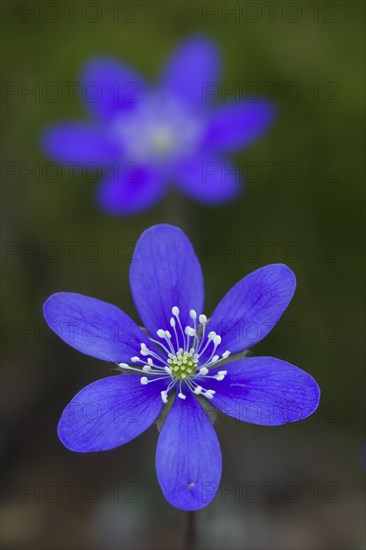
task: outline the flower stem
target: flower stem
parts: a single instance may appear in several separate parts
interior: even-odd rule
[[[166,208],[166,222],[178,226],[184,231],[188,230],[191,224],[187,218],[186,207],[186,201],[185,197],[181,195],[177,189],[171,188],[168,192],[165,202]]]
[[[195,512],[193,511],[188,511],[186,517],[186,522],[185,541],[184,550],[194,550],[195,546]]]

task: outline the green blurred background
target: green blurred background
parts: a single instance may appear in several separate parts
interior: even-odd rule
[[[75,2],[72,20],[64,1],[57,21],[51,2],[3,2],[3,161],[3,346],[2,401],[4,478],[2,500],[2,543],[4,549],[181,549],[186,516],[163,500],[154,472],[154,456],[157,432],[155,427],[125,447],[101,454],[79,455],[67,451],[58,440],[56,430],[58,415],[77,391],[90,382],[111,373],[110,366],[77,353],[52,336],[42,321],[42,304],[48,295],[59,290],[78,292],[117,304],[138,321],[129,290],[129,256],[142,230],[161,221],[180,225],[191,239],[202,262],[206,285],[206,314],[210,314],[222,295],[239,279],[260,266],[277,261],[286,263],[295,271],[298,283],[296,295],[274,332],[252,350],[255,355],[274,355],[301,367],[317,378],[323,393],[319,411],[304,422],[277,428],[265,428],[222,419],[216,424],[224,456],[222,485],[212,505],[197,514],[197,548],[327,550],[364,548],[364,496],[365,453],[363,388],[364,384],[364,243],[361,235],[364,219],[364,43],[364,2],[276,2],[271,12],[267,2],[185,2],[169,1],[107,2]],[[235,203],[215,208],[193,203],[173,189],[158,206],[138,217],[109,218],[95,206],[94,194],[97,178],[78,175],[71,181],[66,170],[53,182],[42,172],[49,161],[40,152],[39,137],[46,125],[65,119],[88,118],[78,97],[70,102],[65,83],[76,82],[81,65],[92,55],[109,54],[119,57],[154,82],[173,47],[191,33],[202,33],[216,40],[223,52],[223,93],[236,86],[246,93],[251,82],[265,97],[272,82],[278,121],[263,138],[232,158],[246,177],[245,190]],[[41,94],[50,82],[57,83],[63,91],[55,102]],[[26,14],[35,4],[40,15]],[[36,87],[35,96],[24,91]]]

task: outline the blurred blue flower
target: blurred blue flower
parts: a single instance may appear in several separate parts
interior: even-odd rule
[[[50,328],[72,347],[90,356],[115,363],[123,371],[130,373],[111,376],[92,383],[78,393],[63,412],[58,429],[59,438],[67,448],[80,453],[112,449],[131,441],[152,425],[162,411],[167,413],[158,441],[156,456],[157,476],[165,497],[175,507],[186,510],[197,510],[209,504],[218,489],[222,463],[220,445],[215,431],[201,404],[207,401],[224,413],[242,421],[267,426],[281,425],[308,417],[318,407],[320,391],[315,380],[304,371],[284,361],[270,357],[245,358],[243,352],[266,336],[277,322],[292,298],[296,286],[294,273],[284,264],[273,264],[261,268],[241,280],[224,297],[214,311],[210,320],[202,313],[204,297],[203,278],[199,262],[189,241],[180,229],[167,225],[157,225],[144,232],[137,243],[130,272],[131,291],[139,314],[148,332],[139,328],[130,317],[115,306],[83,295],[65,292],[57,293],[49,297],[44,306],[44,316]]]
[[[47,155],[61,163],[76,163],[82,166],[87,163],[94,163],[106,170],[96,195],[100,206],[110,214],[133,214],[148,208],[161,198],[169,181],[173,181],[189,196],[205,203],[221,203],[234,198],[241,189],[239,172],[222,155],[246,146],[262,134],[270,125],[274,117],[274,107],[267,101],[242,101],[225,103],[213,109],[211,104],[212,90],[218,87],[220,61],[216,45],[206,38],[198,37],[187,38],[173,54],[164,69],[156,90],[152,91],[139,75],[119,61],[107,57],[92,59],[83,67],[80,80],[86,105],[94,122],[66,122],[48,128],[43,135],[43,148]]]

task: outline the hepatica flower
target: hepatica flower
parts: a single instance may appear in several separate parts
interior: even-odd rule
[[[146,331],[141,330],[128,315],[115,306],[80,294],[61,292],[50,296],[44,306],[44,316],[50,328],[72,347],[83,353],[115,364],[121,372],[89,384],[74,397],[63,413],[58,426],[58,434],[63,444],[71,450],[82,453],[113,449],[134,439],[152,425],[161,413],[165,416],[156,451],[156,467],[158,479],[165,497],[175,507],[186,510],[201,509],[213,499],[220,481],[222,461],[219,442],[213,426],[202,405],[209,404],[226,414],[242,421],[265,426],[276,426],[306,418],[318,407],[319,389],[314,379],[304,371],[282,360],[270,357],[243,357],[243,352],[268,334],[290,302],[295,289],[295,276],[289,268],[281,264],[268,265],[243,278],[229,291],[216,308],[209,320],[203,312],[204,290],[200,264],[188,239],[180,229],[169,225],[157,225],[144,232],[137,243],[131,265],[130,280],[133,298]]]
[[[80,167],[93,163],[103,168],[103,175],[97,191],[97,200],[104,210],[113,214],[133,214],[147,209],[160,199],[170,182],[174,182],[182,191],[194,199],[207,203],[220,203],[234,198],[240,191],[240,175],[225,158],[225,153],[243,148],[261,135],[273,121],[273,107],[268,101],[231,101],[231,97],[214,108],[211,103],[213,93],[219,86],[220,61],[216,45],[204,37],[192,37],[183,42],[169,59],[154,90],[133,70],[111,57],[91,59],[81,71],[80,82],[84,100],[92,120],[88,122],[66,122],[50,127],[43,135],[43,150],[58,163],[71,163]]]

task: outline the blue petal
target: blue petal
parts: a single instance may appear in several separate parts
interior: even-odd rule
[[[223,338],[220,347],[220,351],[228,350],[232,353],[243,351],[263,339],[273,328],[289,304],[296,288],[296,281],[294,273],[285,264],[271,264],[257,270],[242,279],[227,293],[216,308],[210,320],[210,328],[218,333]]]
[[[189,196],[196,200],[210,204],[220,204],[234,199],[240,192],[241,188],[240,175],[236,170],[232,164],[225,160],[220,159],[211,155],[202,155],[201,156],[187,161],[179,166],[176,171],[177,182],[182,190]]]
[[[320,396],[320,389],[314,378],[304,371],[284,361],[270,357],[258,357],[256,358],[248,358],[226,365],[228,375],[221,381],[210,380],[210,389],[217,391],[211,403],[226,414],[242,421],[254,424],[270,426],[279,425],[304,419],[312,414],[318,407]],[[221,368],[211,371],[214,375]]]
[[[102,130],[88,124],[75,122],[57,124],[48,128],[43,134],[41,139],[44,152],[51,158],[60,163],[70,162],[83,164],[90,163],[98,163],[104,166],[112,163],[120,156],[120,151],[118,147],[112,143],[103,135]]]
[[[146,95],[146,85],[142,77],[129,67],[124,65],[120,61],[113,58],[105,57],[98,57],[88,61],[83,68],[81,72],[80,79],[82,85],[83,99],[91,113],[102,119],[110,119],[122,112],[133,110]]]
[[[191,323],[189,316],[189,309],[195,309],[199,315],[202,311],[204,295],[202,271],[197,257],[189,240],[179,228],[169,225],[158,225],[150,228],[143,233],[136,245],[130,272],[130,281],[132,294],[138,311],[144,325],[153,336],[159,328],[171,330],[170,323],[172,307],[177,306],[180,310],[180,317],[183,327]]]
[[[219,442],[214,428],[198,402],[191,392],[187,392],[186,400],[176,398],[172,408],[163,426],[158,442],[156,454],[156,466],[158,479],[165,498],[175,507],[184,510],[198,510],[208,505],[215,496],[220,482],[222,466],[222,460]]]
[[[88,452],[108,450],[122,445],[134,439],[148,428],[156,419],[163,405],[160,392],[166,385],[160,381],[141,386],[140,377],[132,375],[118,375],[105,378],[92,383],[81,390],[72,400],[63,412],[58,427],[58,434],[61,441],[68,449],[78,452]]]
[[[166,189],[166,183],[161,175],[155,170],[151,168],[140,166],[135,163],[125,162],[127,163],[116,163],[113,172],[110,172],[101,183],[97,190],[97,201],[102,208],[107,212],[114,215],[122,215],[135,214],[143,211],[153,206],[162,196]]]
[[[269,128],[275,117],[275,111],[273,105],[266,101],[253,102],[232,103],[221,107],[211,115],[203,141],[203,145],[208,148],[218,151],[229,151],[239,149],[246,146],[259,137]]]
[[[65,342],[77,350],[87,355],[104,360],[118,363],[129,362],[132,356],[136,356],[140,350],[140,343],[151,344],[147,337],[131,318],[114,305],[76,293],[60,292],[50,296],[44,304],[44,317],[50,328]]]
[[[192,107],[205,106],[206,100],[206,90],[205,86],[216,85],[219,77],[220,69],[220,59],[218,50],[216,44],[210,40],[200,36],[196,36],[185,40],[173,53],[164,70],[162,78],[162,87],[168,94],[179,99],[187,105]]]

